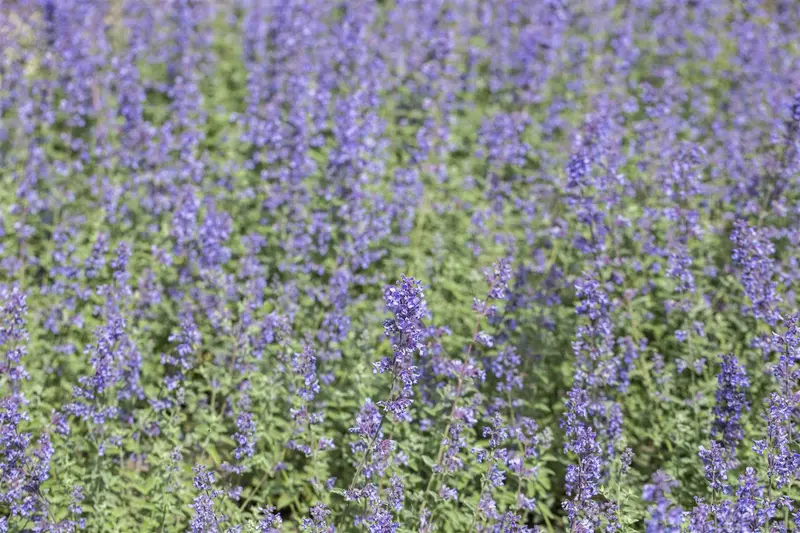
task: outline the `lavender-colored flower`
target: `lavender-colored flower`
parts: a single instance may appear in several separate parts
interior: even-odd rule
[[[126,323],[120,315],[111,315],[107,324],[97,329],[95,333],[96,343],[87,347],[93,374],[79,378],[79,385],[73,387],[73,395],[76,401],[63,407],[65,411],[101,429],[107,422],[118,414],[120,408],[109,397],[108,392],[122,381],[124,374],[124,366],[128,351],[133,349],[125,331]]]
[[[733,511],[729,514],[730,518],[728,526],[731,531],[757,531],[762,530],[776,513],[776,505],[765,497],[765,488],[761,483],[755,470],[748,466],[739,478],[739,485],[735,494],[735,505]]]
[[[306,345],[301,353],[296,353],[293,358],[291,364],[292,370],[297,376],[301,378],[296,393],[299,398],[305,402],[311,402],[319,392],[320,388],[316,372],[316,358],[310,346]]]
[[[566,191],[568,198],[568,205],[573,209],[582,228],[575,233],[573,244],[582,253],[596,258],[607,246],[607,237],[611,230],[609,211],[619,203],[619,189],[625,179],[616,169],[616,150],[617,136],[614,122],[605,104],[601,102],[598,112],[588,117],[581,131],[576,134],[575,145],[566,168]]]
[[[392,509],[396,512],[399,512],[403,509],[405,497],[405,488],[401,478],[396,474],[392,476],[387,493],[387,502]]]
[[[193,468],[195,475],[193,482],[194,487],[199,491],[208,491],[215,482],[215,476],[212,471],[208,471],[207,467],[198,464]]]
[[[0,359],[0,377],[5,376],[11,381],[13,392],[17,392],[18,386],[17,381],[28,378],[28,374],[22,362],[27,353],[28,333],[26,327],[26,320],[27,310],[26,295],[18,289],[0,290],[0,299],[4,300],[0,310],[0,351],[2,351],[2,359]]]
[[[234,458],[238,461],[246,457],[252,457],[255,452],[255,439],[256,425],[252,414],[245,412],[238,414],[236,423],[237,431],[233,436],[237,446],[234,452]]]
[[[324,504],[318,504],[310,509],[310,517],[303,519],[300,525],[300,530],[307,533],[335,533],[335,527],[327,522],[331,512]]]
[[[283,521],[280,515],[273,506],[268,506],[265,508],[261,509],[261,513],[262,517],[259,522],[258,527],[259,533],[280,533]]]
[[[494,346],[495,341],[493,336],[486,332],[480,330],[475,337],[475,341],[485,347],[490,348]]]
[[[205,493],[195,498],[191,506],[194,513],[189,525],[189,531],[192,533],[217,533],[220,529],[220,520],[214,509],[213,498]]]
[[[586,275],[576,283],[576,295],[579,299],[576,309],[577,315],[588,318],[588,323],[580,325],[577,332],[577,339],[573,343],[573,348],[577,361],[575,377],[576,383],[595,388],[605,385],[617,385],[617,375],[616,362],[613,357],[614,342],[613,335],[613,323],[610,316],[611,308],[611,303],[607,294],[599,282],[590,275]]]
[[[478,501],[477,510],[480,514],[487,519],[498,519],[500,515],[497,509],[497,504],[490,491],[483,491],[480,496]]]
[[[516,114],[499,114],[485,120],[479,131],[480,143],[487,147],[485,155],[489,167],[501,167],[505,165],[523,166],[525,160],[525,156],[530,148],[520,137],[530,123],[530,118],[522,113]]]
[[[519,368],[522,363],[522,359],[513,345],[507,345],[498,351],[497,355],[490,361],[489,368],[498,381],[496,386],[498,391],[507,393],[516,390],[522,389],[524,380]]]
[[[366,526],[367,530],[379,533],[394,533],[399,530],[400,524],[395,521],[390,510],[390,504],[381,498],[379,490],[377,486],[373,484],[367,484],[364,488],[358,491],[357,499],[365,501],[366,507],[366,514],[356,517],[355,525],[360,526]]]
[[[324,419],[324,413],[312,410],[314,401],[320,389],[316,366],[317,360],[311,347],[308,343],[300,353],[295,353],[290,363],[291,369],[295,377],[295,383],[290,387],[296,399],[289,411],[294,424],[293,438],[286,444],[290,448],[296,449],[311,457],[313,453],[312,447],[319,450],[329,448],[334,445],[324,438],[314,442],[299,442],[297,436],[307,433],[309,427],[320,424]],[[311,434],[306,437],[311,439]]]
[[[443,484],[440,488],[439,495],[444,501],[455,500],[458,498],[458,490]]]
[[[395,442],[390,439],[384,439],[382,430],[383,418],[376,404],[367,398],[356,418],[356,426],[349,430],[360,436],[359,440],[351,445],[351,451],[355,454],[364,454],[362,471],[365,478],[382,477],[389,464],[390,458],[395,449]]]
[[[206,216],[198,231],[198,239],[200,251],[200,264],[203,269],[215,269],[228,262],[230,258],[230,249],[224,244],[228,241],[231,231],[232,221],[229,215],[223,211],[219,211],[214,202],[209,202],[207,207]]]
[[[507,258],[502,258],[493,265],[491,269],[484,269],[484,276],[489,287],[488,299],[493,300],[502,300],[506,298],[508,289],[508,284],[512,275],[512,271],[510,262]]]
[[[193,356],[201,344],[202,338],[191,313],[186,312],[181,315],[180,332],[170,335],[168,341],[176,343],[174,355],[161,355],[161,361],[168,369],[164,378],[164,385],[168,391],[174,391],[180,387],[185,378],[185,373],[193,367],[195,363]],[[158,399],[153,401],[155,409],[162,409],[167,407],[172,403],[168,400]]]
[[[776,347],[780,354],[778,363],[773,367],[773,373],[778,383],[780,392],[784,397],[788,399],[796,387],[797,382],[800,378],[800,344],[800,332],[798,329],[798,316],[792,316],[784,321],[784,328],[787,330],[781,335],[775,335],[770,347]]]
[[[401,390],[389,399],[378,403],[384,410],[390,413],[398,420],[406,420],[410,417],[408,410],[413,400],[413,386],[418,380],[418,370],[414,363],[413,355],[421,349],[425,330],[422,321],[428,314],[421,283],[403,275],[397,285],[386,289],[384,296],[387,310],[393,313],[394,317],[383,322],[386,334],[392,341],[393,357],[384,359],[374,364],[375,372],[380,373],[390,372]]]
[[[786,398],[775,392],[769,396],[766,409],[762,416],[767,421],[766,441],[755,441],[753,449],[759,455],[767,455],[768,463],[767,474],[771,482],[775,482],[777,488],[782,488],[795,478],[800,470],[800,462],[797,454],[792,448],[790,442],[791,438],[789,433],[791,416],[797,402]]]
[[[209,471],[204,465],[197,464],[193,469],[195,473],[193,484],[196,490],[202,493],[194,499],[191,506],[194,512],[189,524],[189,530],[193,533],[215,533],[221,530],[221,524],[227,519],[223,516],[218,514],[214,507],[214,500],[223,494],[221,491],[213,488],[216,480],[213,472]]]
[[[749,382],[746,371],[733,354],[723,355],[721,370],[717,378],[718,383],[715,398],[716,402],[713,411],[715,417],[711,432],[713,437],[720,437],[726,448],[733,451],[744,436],[740,421],[744,411],[749,410],[749,404],[746,397],[746,392],[749,387]]]
[[[493,525],[491,531],[494,533],[534,533],[538,531],[538,529],[534,528],[533,529],[523,525],[523,518],[514,513],[508,512],[500,516]]]
[[[81,529],[85,529],[85,518],[82,516],[84,512],[82,505],[82,503],[85,499],[85,488],[81,485],[74,485],[71,495],[71,503],[68,509],[71,515],[71,519],[70,522],[72,526]]]
[[[529,498],[523,494],[519,494],[517,501],[517,506],[521,511],[534,512],[536,508],[536,498]]]
[[[106,264],[106,255],[108,252],[108,235],[104,233],[99,233],[92,248],[90,256],[86,259],[85,266],[85,275],[87,279],[92,279],[98,276]]]
[[[14,523],[23,524],[30,520],[39,524],[48,510],[48,502],[41,492],[42,485],[49,479],[50,463],[54,450],[49,435],[45,433],[39,439],[37,444],[32,446],[32,439],[29,433],[21,432],[19,426],[29,415],[21,410],[22,400],[17,394],[0,399],[0,454],[0,501],[9,508],[8,518]]]
[[[738,220],[735,224],[731,236],[734,246],[732,257],[735,264],[741,268],[741,280],[745,293],[752,303],[750,311],[756,319],[763,320],[770,326],[774,326],[778,321],[780,316],[778,308],[781,298],[777,290],[777,283],[773,279],[777,272],[775,261],[772,256],[775,252],[775,247],[767,230],[755,227],[742,220]]]
[[[594,499],[599,493],[599,488],[602,472],[601,449],[596,440],[596,435],[592,427],[586,422],[589,412],[588,398],[586,392],[578,388],[574,388],[569,392],[566,404],[567,410],[561,424],[565,432],[564,452],[574,454],[577,460],[576,464],[568,464],[565,479],[567,494],[570,498],[561,503],[568,515],[570,528],[574,531],[583,520],[587,520],[594,524],[600,524],[601,516],[599,504]]]
[[[705,476],[711,490],[716,493],[729,494],[730,490],[730,486],[728,483],[728,463],[725,457],[725,451],[722,445],[715,441],[711,441],[711,448],[700,447],[699,455],[703,463],[703,468]]]
[[[648,506],[649,517],[646,521],[645,526],[646,533],[680,533],[683,514],[681,507],[676,505],[670,500],[669,495],[677,485],[676,481],[663,471],[659,471],[654,474],[651,483],[644,485],[642,499],[653,504]]]

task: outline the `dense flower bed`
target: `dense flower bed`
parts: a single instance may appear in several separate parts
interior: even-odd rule
[[[794,281],[800,277],[800,11],[795,1],[560,0],[6,0],[0,11],[0,532],[148,531],[237,532],[655,532],[740,533],[797,531],[800,524],[800,349]]]

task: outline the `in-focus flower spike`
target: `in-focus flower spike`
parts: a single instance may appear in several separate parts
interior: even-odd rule
[[[721,444],[716,441],[712,441],[710,448],[700,447],[699,455],[703,463],[703,468],[706,479],[712,492],[719,494],[726,495],[730,493],[730,486],[728,482],[728,463],[725,456],[725,450]]]
[[[210,471],[203,465],[197,464],[193,469],[195,473],[193,484],[195,489],[202,493],[195,498],[191,506],[193,510],[193,515],[188,527],[191,533],[202,533],[217,532],[221,530],[221,524],[226,521],[226,517],[217,513],[214,507],[214,501],[222,495],[222,491],[213,488],[216,481],[214,473]]]
[[[565,432],[564,452],[575,454],[576,464],[568,464],[565,479],[567,495],[571,498],[561,503],[567,514],[570,531],[583,531],[579,528],[591,523],[593,528],[599,526],[603,518],[599,502],[594,499],[599,493],[602,471],[601,448],[597,442],[595,432],[587,421],[590,407],[586,391],[574,387],[568,394],[566,405],[567,410],[562,421],[562,427]]]
[[[418,369],[414,362],[414,355],[421,349],[425,331],[423,321],[428,314],[421,282],[403,275],[397,285],[387,288],[384,294],[385,306],[395,317],[384,321],[384,329],[392,344],[393,358],[386,357],[374,364],[375,373],[391,372],[393,379],[392,390],[399,389],[390,399],[379,402],[380,406],[398,421],[410,420],[409,408],[413,400],[413,385],[417,382],[419,375]]]

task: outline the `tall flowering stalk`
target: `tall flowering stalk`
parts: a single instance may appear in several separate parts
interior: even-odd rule
[[[765,456],[767,461],[767,489],[771,494],[773,490],[784,491],[800,477],[800,452],[797,448],[795,441],[797,430],[795,426],[796,413],[800,403],[797,392],[800,375],[800,335],[798,329],[798,316],[792,316],[786,320],[784,326],[787,330],[781,335],[777,335],[775,340],[780,354],[778,363],[774,366],[773,373],[777,381],[778,391],[770,394],[764,401],[765,405],[762,418],[766,424],[765,438],[755,440],[752,449],[760,456]]]
[[[384,491],[372,481],[357,487],[361,475],[367,480],[382,478],[396,449],[396,442],[390,438],[384,438],[383,427],[387,416],[391,416],[395,424],[411,420],[410,408],[414,397],[414,387],[420,375],[414,357],[422,348],[425,331],[423,320],[429,316],[421,282],[403,275],[396,285],[387,288],[384,292],[385,307],[394,316],[384,321],[384,331],[392,343],[392,356],[383,358],[374,364],[374,374],[390,373],[392,377],[389,397],[374,404],[368,398],[357,418],[357,425],[350,430],[359,436],[359,441],[352,446],[352,451],[363,454],[348,488],[344,494],[347,501],[352,502],[363,501],[366,508],[364,513],[355,517],[356,525],[364,525],[375,531],[394,531],[400,524],[394,522],[393,513],[402,510],[402,501],[398,499],[398,491],[402,494],[402,484],[399,478],[393,478],[390,487]],[[377,408],[383,409],[384,414],[380,413]]]
[[[218,489],[212,488],[216,480],[214,473],[210,471],[203,465],[197,464],[194,468],[195,475],[194,480],[194,488],[201,493],[195,498],[191,506],[193,511],[193,516],[189,524],[189,531],[192,533],[217,533],[222,531],[221,524],[226,521],[226,517],[218,513],[215,508],[214,503],[223,493]]]
[[[689,248],[690,240],[702,238],[703,232],[699,222],[699,216],[697,204],[701,202],[702,194],[704,190],[700,168],[705,154],[703,148],[689,143],[683,143],[676,149],[661,185],[662,190],[671,203],[664,208],[662,216],[668,223],[666,248],[667,260],[666,275],[675,280],[675,293],[680,294],[695,293],[696,283],[694,269],[694,259]]]
[[[2,350],[2,360],[0,360],[0,380],[8,386],[13,395],[19,394],[19,382],[29,377],[22,360],[27,354],[28,332],[26,326],[27,304],[27,297],[21,290],[15,288],[11,289],[5,289],[0,292],[3,302],[0,311],[1,320],[0,327],[0,350]]]
[[[624,278],[618,270],[608,272],[608,266],[620,264],[619,247],[614,227],[625,223],[623,216],[613,211],[621,204],[627,181],[618,169],[623,160],[618,149],[620,140],[615,115],[604,98],[598,101],[598,111],[587,118],[582,129],[575,136],[574,147],[565,168],[567,199],[577,218],[577,228],[572,243],[586,258],[586,271],[575,283],[578,323],[575,340],[572,344],[575,361],[573,384],[565,403],[567,409],[561,420],[561,426],[565,431],[564,453],[571,455],[575,462],[568,465],[565,482],[568,498],[561,503],[567,514],[570,531],[599,527],[603,522],[612,531],[617,518],[616,503],[611,501],[604,505],[595,500],[601,484],[608,475],[608,461],[614,456],[622,431],[622,410],[616,398],[617,391],[624,392],[628,389],[630,370],[638,353],[630,339],[616,339],[613,314],[615,302],[610,292],[613,285],[621,285]],[[618,346],[624,349],[628,346],[623,357],[615,353]]]
[[[0,350],[2,354],[2,372],[0,378],[3,388],[3,395],[0,399],[0,500],[8,509],[8,515],[1,518],[0,525],[6,531],[9,524],[22,530],[30,523],[43,530],[56,525],[50,523],[49,504],[41,486],[50,478],[50,460],[55,451],[48,433],[43,433],[34,445],[32,434],[22,429],[29,416],[25,410],[26,400],[20,389],[21,381],[29,377],[22,360],[27,353],[28,334],[26,325],[27,305],[25,293],[16,288],[4,288],[0,289],[2,301],[0,308]]]
[[[477,422],[476,401],[480,401],[477,396],[468,405],[460,405],[463,393],[468,382],[479,382],[485,380],[485,371],[472,359],[476,345],[493,346],[494,340],[492,336],[480,330],[483,319],[494,318],[497,312],[496,302],[504,300],[507,296],[509,283],[512,273],[510,261],[504,257],[483,271],[484,277],[488,285],[488,292],[485,300],[474,298],[472,307],[475,317],[475,326],[463,360],[451,360],[446,365],[450,375],[457,380],[453,394],[451,407],[432,469],[433,469],[425,490],[418,517],[421,530],[429,530],[430,511],[428,507],[428,495],[431,490],[442,499],[450,499],[454,494],[452,489],[443,484],[446,477],[462,469],[464,464],[459,455],[467,445],[465,432]]]
[[[582,319],[577,328],[576,339],[572,344],[576,362],[574,377],[574,387],[585,390],[589,401],[588,412],[598,438],[604,443],[607,455],[613,455],[615,443],[621,435],[622,415],[619,403],[615,401],[613,395],[616,390],[623,391],[627,390],[630,368],[636,355],[634,350],[631,357],[624,358],[617,355],[615,351],[617,345],[614,335],[614,323],[611,316],[613,304],[603,285],[591,275],[586,275],[576,283],[576,295],[579,299],[576,305],[576,314]]]
[[[566,404],[567,409],[561,424],[565,434],[564,452],[574,454],[577,462],[568,465],[565,478],[567,495],[571,498],[561,503],[567,514],[570,531],[579,532],[587,528],[597,528],[603,519],[600,504],[594,499],[598,495],[602,477],[602,449],[597,440],[596,432],[588,421],[590,414],[590,404],[586,391],[576,387],[569,392]]]
[[[86,422],[89,426],[100,455],[103,454],[108,422],[113,420],[120,414],[120,407],[113,393],[117,390],[123,378],[123,363],[126,351],[130,349],[125,320],[119,315],[110,316],[109,322],[95,330],[95,343],[88,346],[86,350],[91,366],[91,374],[79,378],[79,384],[73,387],[73,394],[75,401],[64,406],[64,411]]]
[[[601,484],[608,474],[607,460],[613,457],[618,440],[622,432],[622,410],[612,395],[616,389],[623,390],[627,388],[628,365],[633,362],[616,357],[613,331],[614,325],[610,315],[611,303],[601,284],[589,274],[576,284],[577,298],[576,313],[585,320],[578,325],[577,340],[573,342],[576,364],[573,388],[567,395],[566,411],[560,425],[565,431],[564,453],[572,455],[577,462],[568,465],[565,479],[568,499],[561,503],[568,515],[570,531],[579,531],[586,527],[599,527],[600,523],[614,524],[616,520],[616,505],[612,501],[605,507],[596,501]]]
[[[780,317],[778,306],[782,299],[777,289],[778,283],[773,279],[777,270],[774,258],[775,248],[768,230],[752,226],[743,220],[737,220],[731,235],[731,240],[734,245],[732,256],[733,262],[742,270],[740,275],[742,285],[751,305],[747,310],[757,320],[762,320],[772,328],[776,325]]]
[[[413,278],[403,276],[397,285],[386,289],[384,296],[386,307],[394,317],[383,322],[385,333],[392,343],[392,358],[386,357],[373,364],[375,373],[383,374],[388,372],[393,376],[389,398],[378,403],[397,422],[410,420],[409,409],[413,400],[413,385],[417,383],[419,373],[413,356],[421,349],[424,332],[423,320],[428,314],[421,283]]]
[[[736,448],[744,436],[740,421],[743,415],[750,407],[746,394],[750,384],[744,367],[739,364],[737,358],[732,354],[727,354],[722,357],[721,370],[717,379],[718,383],[713,412],[715,417],[712,428],[712,437],[721,438],[724,445],[734,456]]]

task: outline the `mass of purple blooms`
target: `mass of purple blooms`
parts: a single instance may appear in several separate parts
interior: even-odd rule
[[[789,0],[0,0],[0,533],[157,532],[226,533],[539,533],[800,533],[800,328],[800,86],[800,3]]]

